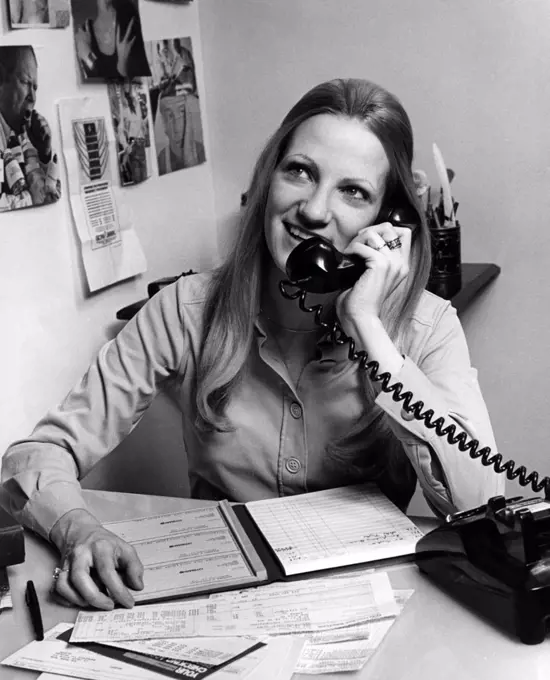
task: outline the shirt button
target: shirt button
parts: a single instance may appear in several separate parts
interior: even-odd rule
[[[297,473],[301,468],[301,464],[299,460],[295,458],[290,458],[286,460],[285,465],[286,469],[291,473]]]
[[[302,408],[299,403],[295,402],[292,402],[290,406],[290,412],[293,418],[298,419],[302,417]]]
[[[408,412],[404,409],[401,410],[401,415],[402,419],[406,421],[410,421],[414,420],[415,416],[414,417],[414,412]]]

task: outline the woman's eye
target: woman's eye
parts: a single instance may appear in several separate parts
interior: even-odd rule
[[[354,200],[368,201],[369,197],[368,193],[363,189],[359,187],[355,186],[346,186],[342,188],[342,192],[348,197]]]
[[[290,176],[295,178],[304,179],[309,178],[310,174],[308,168],[303,165],[295,163],[287,165],[285,169],[285,173]]]

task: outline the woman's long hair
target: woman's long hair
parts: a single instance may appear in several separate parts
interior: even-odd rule
[[[253,342],[254,324],[259,311],[262,281],[262,263],[267,254],[264,233],[264,217],[271,180],[278,163],[284,155],[295,131],[305,120],[320,114],[330,114],[359,120],[381,141],[390,165],[382,210],[396,204],[407,205],[416,211],[419,226],[415,231],[411,252],[410,269],[407,285],[401,286],[384,307],[382,321],[399,350],[404,351],[402,332],[427,282],[430,264],[430,240],[424,213],[416,194],[412,173],[413,149],[412,128],[407,114],[398,99],[377,84],[357,79],[337,79],[318,85],[305,94],[290,111],[265,146],[256,163],[241,216],[241,227],[231,253],[223,265],[216,271],[208,294],[204,317],[205,339],[199,362],[195,388],[199,428],[204,431],[228,431],[232,428],[225,415],[225,407],[241,375]],[[358,451],[376,443],[387,430],[384,414],[373,414],[374,390],[369,380],[365,379],[366,411],[352,432],[341,433],[330,446],[330,457],[347,461],[351,465]],[[360,436],[368,428],[367,440]]]

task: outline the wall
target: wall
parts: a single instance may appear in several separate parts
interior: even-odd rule
[[[161,177],[155,176],[141,185],[123,190],[134,218],[133,224],[148,261],[146,274],[88,295],[66,194],[56,205],[0,215],[0,355],[2,382],[0,410],[0,452],[15,438],[26,435],[45,410],[60,399],[77,379],[99,347],[121,327],[115,317],[117,309],[147,296],[146,283],[162,276],[175,275],[190,268],[200,270],[210,267],[217,259],[217,238],[214,215],[211,163]],[[9,31],[3,5],[0,45],[30,43],[38,45],[39,75],[37,110],[44,112],[53,127],[54,143],[58,149],[60,136],[54,109],[56,99],[94,94],[106,98],[105,85],[79,85],[71,29]],[[113,460],[93,473],[93,484],[102,487],[130,488],[141,483],[153,466],[158,470],[163,457],[182,457],[178,437],[166,438],[164,431],[177,429],[174,419],[165,427],[166,411],[156,407],[141,424],[139,432]],[[183,7],[141,0],[140,8],[145,39],[191,36],[198,75],[205,135],[208,129],[204,99],[205,81],[203,72],[197,3]],[[156,472],[152,491],[173,493],[182,485],[169,474],[168,487]],[[154,464],[150,461],[155,431],[161,435]],[[126,458],[130,452],[135,457],[131,466]]]
[[[435,140],[442,150],[447,164],[457,172],[453,186],[463,233],[463,261],[498,263],[502,274],[463,317],[474,365],[480,369],[480,380],[491,414],[501,452],[544,474],[550,474],[547,452],[550,372],[548,358],[550,291],[547,281],[550,252],[549,208],[550,89],[547,85],[550,56],[547,34],[550,23],[550,4],[545,0],[345,0],[201,0],[199,7],[210,127],[211,154],[221,253],[231,240],[233,219],[258,150],[291,105],[306,89],[325,79],[342,76],[368,77],[399,95],[411,117],[416,136],[416,165],[435,177],[430,148]],[[517,492],[516,483],[509,485],[508,493]]]

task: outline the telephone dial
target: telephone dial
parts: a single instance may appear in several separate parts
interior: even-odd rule
[[[501,496],[491,498],[488,503],[477,508],[447,516],[443,524],[421,538],[416,545],[415,561],[419,569],[437,585],[485,618],[527,644],[539,644],[545,639],[550,612],[550,477],[540,479],[536,471],[528,475],[524,466],[516,467],[514,460],[504,461],[500,453],[492,453],[489,447],[480,448],[480,442],[470,438],[454,424],[446,424],[443,418],[434,418],[434,413],[420,401],[413,402],[415,396],[398,382],[391,384],[392,376],[389,372],[379,373],[379,363],[370,360],[365,351],[356,351],[354,339],[347,336],[336,318],[329,323],[322,319],[323,306],[319,304],[308,306],[306,302],[307,293],[327,293],[351,288],[365,270],[364,261],[343,255],[320,235],[299,243],[289,256],[285,267],[288,279],[279,283],[281,295],[290,300],[297,300],[303,312],[314,314],[314,321],[326,331],[334,344],[349,344],[348,359],[357,362],[373,382],[381,383],[381,390],[388,393],[418,420],[474,459],[479,458],[483,465],[493,467],[496,473],[505,473],[509,480],[517,479],[521,486],[530,486],[536,494],[544,490],[545,497],[505,499]],[[389,221],[396,225],[415,229],[417,216],[403,207],[379,216],[378,222]]]

